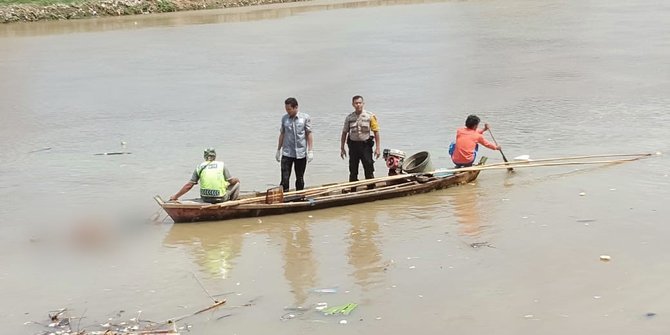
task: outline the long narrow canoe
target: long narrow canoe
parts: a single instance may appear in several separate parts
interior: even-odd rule
[[[166,202],[159,196],[153,197],[158,203],[176,223],[225,220],[248,217],[255,217],[315,210],[340,206],[350,205],[429,192],[469,183],[477,179],[480,170],[440,174],[411,174],[377,178],[353,183],[328,184],[299,191],[286,193],[282,202],[270,203],[266,200],[267,192],[258,192],[242,196],[239,200],[215,204],[204,203],[198,199],[192,200],[172,202]],[[483,165],[486,161],[486,157],[482,157],[479,165]],[[374,185],[373,189],[368,189],[368,185]]]

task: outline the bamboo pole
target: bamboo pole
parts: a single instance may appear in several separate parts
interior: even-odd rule
[[[414,175],[419,175],[417,174],[400,174],[398,175],[381,177],[350,182],[347,182],[334,185],[322,186],[314,188],[301,190],[302,191],[295,191],[284,193],[284,195],[296,195],[318,190],[323,190],[333,188],[349,188],[367,185],[370,184],[383,182],[400,179],[407,178]]]
[[[533,162],[539,162],[556,161],[573,160],[577,160],[597,158],[621,157],[646,157],[654,155],[650,153],[641,153],[637,154],[607,154],[591,155],[564,157],[551,158],[537,159],[533,159],[526,161],[514,161],[510,163],[522,162],[520,163]]]
[[[404,184],[390,185],[382,187],[372,189],[368,189],[356,192],[350,193],[346,193],[331,195],[326,196],[318,198],[318,200],[329,199],[348,196],[364,195],[365,194],[379,192],[391,189],[404,187],[416,185],[418,183],[415,181],[413,182],[409,182]]]
[[[334,185],[329,185],[328,189],[323,190],[319,190],[318,192],[305,192],[305,197],[315,197],[320,195],[329,193],[331,192],[340,191],[347,188],[352,188],[352,186],[346,186],[343,184],[338,184]],[[367,179],[368,182],[363,184],[363,185],[368,184],[376,184],[380,182],[385,182],[390,180],[382,180],[371,182],[369,182],[374,179]],[[408,179],[412,179],[416,177],[416,174],[404,174],[403,176]],[[390,186],[387,185],[383,187]],[[310,190],[315,191],[315,189]],[[381,179],[383,178],[378,178]],[[400,179],[402,178],[397,178]]]
[[[644,157],[637,157],[635,158],[622,159],[614,160],[592,161],[584,162],[551,162],[535,164],[530,163],[524,164],[513,165],[514,168],[539,167],[557,166],[576,165],[606,164],[620,163],[633,161],[638,160]],[[485,165],[480,166],[470,167],[455,169],[448,169],[436,170],[428,173],[460,172],[477,171],[491,170],[502,169],[506,169],[510,166],[508,165],[489,166]]]
[[[332,195],[329,195],[313,199],[318,202],[325,200],[331,200],[339,198],[353,197],[365,195],[372,193],[379,193],[395,189],[403,188],[416,185],[418,182],[414,181],[408,183],[392,185],[371,189],[367,190],[363,190],[351,193],[344,193]],[[309,200],[305,198],[305,200],[297,202],[293,202],[270,204],[250,204],[242,205],[244,209],[254,209],[261,208],[266,209],[272,206],[276,206],[276,208],[289,207],[294,207],[309,206]]]
[[[654,155],[650,153],[641,153],[637,154],[613,154],[591,155],[580,156],[564,157],[551,158],[539,159],[534,159],[517,161],[513,161],[506,163],[501,163],[487,164],[486,166],[492,167],[491,166],[514,165],[543,162],[559,161],[570,160],[578,160],[595,158],[618,157],[648,157]]]
[[[454,173],[460,172],[490,170],[503,168],[522,167],[534,167],[557,166],[573,165],[596,164],[605,164],[632,161],[651,156],[651,153],[640,153],[638,154],[616,154],[590,155],[554,158],[541,159],[530,161],[500,163],[455,169],[440,169],[423,173],[403,174],[376,178],[317,187],[284,193],[284,196],[297,195],[307,195],[311,193],[321,193],[316,191],[322,191],[329,190],[326,193],[342,189],[395,180],[414,177],[420,175],[450,172]],[[223,208],[265,201],[265,196],[260,196],[208,205],[200,207],[202,209],[219,208]],[[582,162],[573,162],[555,163],[566,160],[577,160],[595,158],[603,158],[605,157],[634,157],[625,159]],[[539,161],[544,163],[537,164]]]
[[[334,185],[324,186],[297,191],[287,192],[283,194],[284,196],[297,195],[303,195],[309,192],[331,189],[339,189],[355,187],[376,183],[411,177],[418,174],[401,174],[398,175],[376,178],[350,182],[347,182]],[[201,207],[202,209],[231,207],[250,203],[265,201],[264,195],[259,197],[247,198],[239,200],[225,202],[217,204],[213,204]]]

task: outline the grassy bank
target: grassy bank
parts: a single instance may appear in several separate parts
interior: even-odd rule
[[[277,3],[295,2],[300,0],[0,0],[0,23],[27,21],[56,20],[64,20],[97,17],[131,15],[171,12],[189,10],[239,7]]]

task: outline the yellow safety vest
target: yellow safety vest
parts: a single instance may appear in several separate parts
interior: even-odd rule
[[[200,164],[198,168],[199,174],[200,193],[201,197],[222,197],[226,194],[228,183],[224,176],[224,163],[220,161],[208,161]]]

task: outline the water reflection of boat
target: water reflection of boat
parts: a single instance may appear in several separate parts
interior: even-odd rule
[[[302,191],[287,193],[280,202],[272,201],[273,194],[269,192],[246,195],[238,200],[214,205],[196,201],[166,202],[158,196],[154,197],[158,203],[176,223],[187,222],[226,220],[235,218],[264,216],[314,210],[333,207],[349,205],[424,193],[464,184],[474,181],[477,177],[480,171],[468,171],[452,174],[415,174],[399,175],[365,180],[353,183],[330,184],[311,188]],[[481,160],[480,165],[485,163],[486,157]],[[374,189],[366,189],[370,185],[374,185]],[[357,188],[355,192],[351,192],[351,188]]]
[[[250,241],[259,236],[266,236],[272,249],[279,245],[284,275],[294,297],[296,306],[304,304],[308,298],[309,292],[316,284],[318,263],[313,254],[313,243],[308,220],[293,218],[277,224],[229,225],[208,224],[188,225],[174,225],[166,237],[163,243],[168,246],[183,248],[188,251],[202,271],[211,277],[224,279],[234,277],[243,278],[246,274],[233,274],[234,266],[240,262],[250,262],[264,264],[256,259],[245,259],[242,250],[254,244]]]
[[[475,189],[476,185],[469,186],[461,188],[456,192],[454,192],[449,195],[449,199],[453,206],[453,213],[455,217],[460,224],[462,234],[466,236],[476,237],[480,235],[481,231],[481,227],[480,208],[477,203],[478,194]]]
[[[195,259],[195,261],[205,272],[214,277],[225,278],[229,277],[233,266],[234,259],[240,255],[244,242],[244,234],[250,232],[250,228],[234,225],[214,225],[203,224],[199,225],[187,225],[173,226],[163,243],[168,246],[183,247],[191,251]]]
[[[380,232],[376,216],[369,211],[361,210],[352,210],[351,214],[349,234],[350,237],[349,242],[350,244],[347,252],[349,263],[353,268],[352,276],[357,284],[364,289],[368,289],[373,284],[377,283],[381,280],[380,275],[384,269],[382,262],[382,252],[378,244]]]

